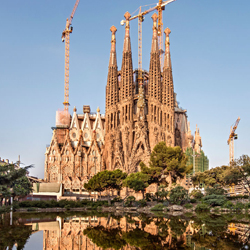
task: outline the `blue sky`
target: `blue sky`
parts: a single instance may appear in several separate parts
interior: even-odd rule
[[[250,0],[179,0],[167,6],[163,14],[164,28],[171,28],[170,42],[175,92],[181,107],[187,110],[193,133],[197,123],[203,140],[203,149],[210,160],[210,168],[229,163],[229,148],[227,144],[230,129],[239,115],[241,119],[237,131],[239,139],[235,143],[235,156],[238,157],[243,154],[250,154],[249,126],[250,122],[249,102],[250,86],[249,82],[250,76],[250,27]],[[27,0],[22,1],[18,0],[6,1],[1,0],[0,16],[2,20],[0,46],[1,55],[0,66],[0,109],[1,113],[0,126],[0,157],[16,161],[21,154],[21,160],[25,165],[34,164],[31,174],[43,178],[44,166],[44,156],[46,145],[50,143],[52,132],[51,127],[55,126],[55,114],[57,109],[63,109],[64,83],[64,45],[61,41],[61,33],[65,27],[65,23],[73,8],[76,0],[45,0],[41,1]],[[140,6],[154,4],[151,0],[122,1],[118,0],[96,1],[85,1],[81,0],[72,23],[74,28],[71,38],[70,49],[70,112],[75,105],[81,114],[83,105],[90,105],[93,112],[100,106],[101,113],[105,113],[105,88],[107,76],[111,35],[109,29],[114,24],[117,28],[117,51],[118,67],[121,67],[124,27],[120,26],[120,22],[126,10],[132,13]],[[152,26],[151,13],[143,21],[143,68],[148,70],[152,35]],[[131,37],[134,68],[137,68],[137,20],[131,21]]]

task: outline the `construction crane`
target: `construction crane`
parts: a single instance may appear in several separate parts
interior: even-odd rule
[[[163,56],[164,52],[163,47],[163,30],[162,11],[166,9],[165,8],[166,5],[175,1],[177,0],[171,0],[165,1],[159,0],[159,3],[155,6],[143,12],[141,12],[141,8],[142,6],[139,7],[139,12],[138,14],[134,16],[129,18],[129,21],[131,21],[137,18],[138,18],[138,81],[141,85],[143,80],[142,75],[142,23],[144,20],[144,16],[149,13],[155,10],[159,11],[158,12],[158,34],[159,50],[160,54],[161,68],[163,65]],[[121,20],[121,25],[125,25],[125,20]]]
[[[70,33],[72,33],[73,29],[72,25],[71,27],[72,20],[74,16],[76,10],[80,1],[81,0],[76,0],[73,10],[69,18],[67,18],[66,23],[66,27],[64,31],[62,33],[62,42],[65,42],[65,73],[64,92],[64,101],[63,103],[65,112],[66,111],[68,111],[69,101],[69,56],[70,38]]]
[[[238,139],[238,135],[235,132],[239,123],[240,119],[240,118],[239,116],[235,123],[233,127],[231,125],[231,131],[229,136],[229,140],[228,138],[227,142],[229,145],[229,163],[231,164],[234,160],[234,140],[237,139]]]

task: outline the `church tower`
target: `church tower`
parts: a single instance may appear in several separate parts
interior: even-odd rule
[[[127,171],[128,164],[128,160],[130,156],[132,147],[133,135],[133,101],[134,103],[133,96],[133,90],[134,86],[133,75],[132,56],[130,36],[130,28],[129,19],[131,16],[129,12],[126,12],[124,16],[126,20],[125,33],[122,62],[121,72],[120,93],[120,103],[121,125],[122,141],[125,165],[125,171]]]
[[[158,18],[156,13],[152,14],[153,24],[153,33],[151,49],[150,60],[149,75],[148,94],[148,98],[149,114],[148,118],[149,128],[149,135],[150,147],[152,148],[159,142],[165,140],[164,134],[162,128],[162,93],[161,74],[160,57],[158,43],[158,37],[157,20]]]
[[[162,92],[163,115],[163,125],[165,132],[165,139],[167,146],[171,146],[171,147],[175,146],[175,127],[174,123],[175,109],[175,104],[174,91],[173,80],[172,69],[170,53],[170,46],[169,35],[171,32],[169,28],[166,28],[164,32],[165,32],[166,37],[165,44],[165,53],[163,71]]]

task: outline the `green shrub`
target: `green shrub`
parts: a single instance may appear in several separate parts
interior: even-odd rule
[[[108,201],[95,201],[97,202],[92,202],[87,204],[90,205],[93,209],[97,209],[97,207],[106,206],[108,206]]]
[[[224,203],[222,207],[225,208],[226,208],[230,209],[234,207],[234,204],[230,201],[226,201],[228,202]]]
[[[198,199],[200,199],[204,196],[200,190],[197,190],[196,189],[192,190],[192,192],[190,194],[193,198]]]
[[[215,209],[214,207],[214,212],[219,212],[220,210],[220,208],[216,207]]]
[[[59,207],[64,208],[68,203],[69,202],[65,199],[63,199],[59,201],[58,204]]]
[[[193,205],[192,204],[186,204],[183,206],[187,209],[189,209],[193,208]]]
[[[130,196],[128,197],[127,198],[127,199],[125,203],[126,206],[132,206],[132,202],[136,201],[135,200],[135,197],[134,196]]]
[[[24,208],[28,207],[32,207],[32,201],[23,201],[19,203],[19,207]]]
[[[244,209],[245,207],[245,205],[243,203],[237,202],[235,206],[234,205],[235,209]]]
[[[241,199],[249,199],[249,196],[247,195],[237,195],[235,196],[230,196],[226,198],[230,200]]]
[[[202,204],[198,204],[195,209],[195,211],[206,211],[210,210],[210,208],[207,204],[201,203]]]
[[[173,188],[172,188],[170,192],[170,202],[174,204],[180,204],[186,200],[187,200],[188,196],[188,191],[181,186],[177,186]]]
[[[196,203],[197,202],[196,199],[190,199],[190,203]]]
[[[211,194],[209,195],[208,195],[204,197],[203,198],[204,202],[209,205],[212,206],[222,206],[226,201],[226,199],[224,195]]]
[[[160,203],[156,205],[152,208],[150,209],[153,211],[162,211],[164,207],[165,206],[161,203]]]
[[[113,202],[120,202],[124,200],[119,196],[115,197],[112,201]]]
[[[138,201],[140,207],[145,207],[147,204],[146,200],[142,199]]]
[[[206,191],[206,195],[210,195],[214,194],[215,195],[223,195],[227,192],[219,185],[217,184],[213,187],[207,187],[205,191]]]
[[[70,204],[65,205],[64,207],[66,210],[70,210],[71,207]]]
[[[250,208],[250,202],[249,202],[245,204],[245,208],[248,209]]]

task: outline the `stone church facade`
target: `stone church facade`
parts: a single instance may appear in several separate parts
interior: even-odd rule
[[[130,13],[125,13],[126,22],[121,70],[118,70],[116,54],[116,29],[113,25],[110,30],[112,34],[110,55],[106,91],[106,106],[105,115],[100,114],[99,107],[96,113],[90,113],[90,106],[84,106],[83,113],[78,114],[75,107],[72,116],[68,117],[68,122],[63,124],[57,124],[53,131],[51,143],[46,149],[45,158],[45,182],[62,182],[66,191],[80,194],[84,193],[83,185],[96,173],[105,169],[109,170],[120,169],[128,173],[140,171],[139,163],[143,161],[148,164],[151,151],[158,142],[165,141],[168,146],[179,146],[185,151],[189,147],[201,148],[201,140],[195,140],[191,134],[186,111],[178,106],[174,89],[170,51],[169,29],[165,29],[165,50],[163,70],[161,70],[157,31],[157,14],[153,14],[153,31],[149,71],[141,71],[133,69],[129,21]]]

